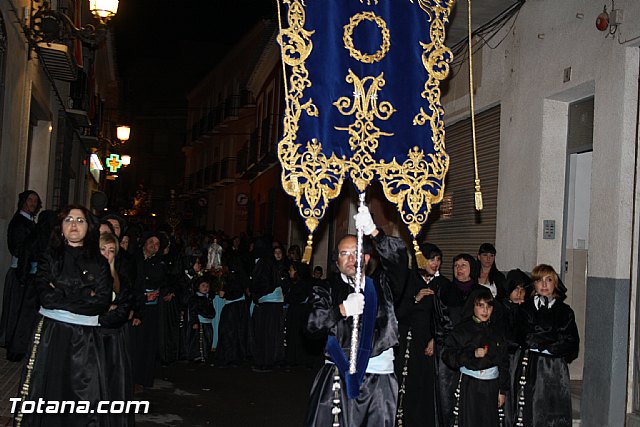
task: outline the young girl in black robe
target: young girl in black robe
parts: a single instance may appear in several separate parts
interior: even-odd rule
[[[448,366],[460,372],[455,398],[454,426],[493,427],[499,425],[498,409],[505,403],[505,392],[508,388],[508,369],[507,348],[502,326],[491,320],[493,311],[494,299],[489,289],[483,289],[473,293],[465,306],[464,318],[453,330],[447,338],[442,358]]]
[[[211,350],[213,338],[213,319],[215,316],[215,310],[213,306],[213,296],[209,294],[211,277],[203,276],[196,282],[197,290],[189,302],[189,308],[191,327],[194,333],[193,347],[196,355],[194,361],[205,363],[213,363],[213,357]]]
[[[579,349],[579,337],[573,310],[564,302],[566,290],[554,269],[550,265],[541,264],[532,269],[532,278],[534,286],[533,297],[523,303],[520,307],[517,323],[517,337],[522,348],[522,352],[516,376],[516,426],[548,426],[563,427],[572,425],[572,413],[568,364],[577,357]]]

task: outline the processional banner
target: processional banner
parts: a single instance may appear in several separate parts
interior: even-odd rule
[[[416,243],[416,239],[427,220],[432,205],[442,200],[449,157],[445,150],[443,109],[441,103],[440,82],[447,77],[453,53],[444,45],[445,30],[454,0],[278,0],[280,25],[278,39],[282,54],[286,102],[283,135],[278,145],[278,157],[283,169],[281,178],[284,190],[293,197],[310,233],[307,245],[310,251],[312,235],[327,210],[329,202],[339,195],[345,179],[350,179],[361,194],[373,180],[379,181],[388,200],[395,204]],[[305,251],[305,259],[309,260],[310,254]]]

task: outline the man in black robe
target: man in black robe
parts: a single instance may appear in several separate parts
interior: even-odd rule
[[[307,326],[310,333],[327,332],[329,336],[325,350],[325,364],[318,373],[311,390],[310,403],[306,421],[307,426],[339,425],[344,427],[371,426],[394,426],[398,385],[393,366],[393,347],[398,344],[398,328],[394,308],[402,294],[408,274],[406,247],[399,238],[388,236],[376,227],[367,208],[362,206],[355,218],[357,227],[363,229],[365,234],[373,238],[380,260],[380,267],[370,276],[364,277],[364,270],[370,258],[371,250],[366,237],[363,247],[362,271],[364,295],[354,291],[357,263],[356,257],[357,237],[352,235],[345,235],[337,244],[336,262],[339,272],[328,284],[314,287],[313,306]],[[360,339],[355,374],[349,374],[349,359],[354,314],[359,316]]]
[[[29,236],[36,227],[35,218],[42,206],[41,199],[35,191],[28,190],[19,194],[17,210],[9,224],[7,232],[7,239],[9,251],[12,256],[11,265],[5,279],[2,316],[0,320],[0,345],[9,347],[16,328],[19,310],[24,292],[24,284],[20,281],[17,271],[20,256],[24,254],[25,245]],[[19,361],[24,355],[7,352],[7,359],[11,361]]]
[[[167,282],[167,271],[162,252],[167,243],[164,236],[160,233],[152,231],[145,234],[142,239],[143,247],[136,257],[136,271],[134,285],[134,312],[132,322],[132,361],[133,375],[136,392],[142,391],[142,387],[153,387],[155,369],[159,348],[159,324],[160,320],[159,301],[166,292]]]

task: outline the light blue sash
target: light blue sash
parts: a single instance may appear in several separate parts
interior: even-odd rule
[[[540,350],[535,348],[531,348],[530,351],[531,351],[542,354],[549,355],[553,355],[547,350]]]
[[[221,314],[224,307],[228,302],[224,299],[217,295],[213,299],[212,303],[215,310],[215,315],[213,319],[213,328],[214,328],[213,332],[212,349],[216,349],[218,340],[219,325]]]
[[[215,319],[209,318],[207,318],[200,315],[198,315],[198,319],[201,324],[203,323],[206,324],[212,324],[214,320]]]
[[[283,292],[281,287],[277,287],[273,292],[264,296],[259,299],[259,303],[277,303],[284,302],[284,297]]]
[[[394,357],[393,348],[389,348],[381,353],[380,355],[370,358],[366,371],[367,373],[376,374],[390,374],[394,372]]]
[[[487,369],[481,370],[471,370],[463,366],[459,369],[461,373],[481,380],[492,380],[498,378],[499,372],[498,367],[494,366]]]
[[[99,316],[90,316],[82,315],[70,312],[65,310],[55,309],[47,309],[41,306],[39,313],[48,318],[61,322],[85,326],[99,326]]]

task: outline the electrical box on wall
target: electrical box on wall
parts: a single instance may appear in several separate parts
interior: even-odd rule
[[[623,20],[623,9],[613,9],[609,14],[610,25],[612,26],[616,26],[622,24]]]
[[[543,220],[543,239],[555,239],[555,220]]]

